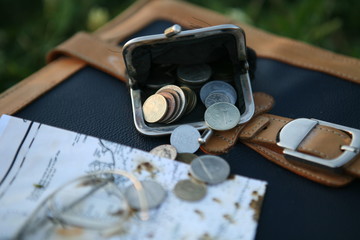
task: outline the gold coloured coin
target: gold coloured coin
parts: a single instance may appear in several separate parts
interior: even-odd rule
[[[206,185],[200,183],[196,183],[188,179],[186,180],[182,180],[178,182],[175,186],[173,191],[177,197],[183,200],[193,202],[198,201],[202,199],[206,196],[207,190],[207,189]]]
[[[149,123],[154,123],[159,121],[164,117],[167,112],[168,108],[168,105],[166,100],[165,97],[159,94],[154,94],[147,98],[143,105],[143,107],[144,119]]]

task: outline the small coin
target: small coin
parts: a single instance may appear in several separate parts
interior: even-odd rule
[[[167,144],[163,144],[165,145],[161,145],[154,148],[149,152],[152,154],[163,158],[167,158],[173,160],[176,158],[177,154],[176,148],[174,146]]]
[[[186,86],[182,86],[181,88],[183,91],[187,100],[187,104],[184,115],[185,114],[189,114],[196,106],[197,102],[197,97],[194,91],[190,88]]]
[[[146,205],[149,209],[152,208],[159,206],[164,200],[166,196],[166,192],[162,186],[158,183],[154,181],[146,180],[148,181],[140,181],[141,184],[143,188],[147,205]],[[141,209],[141,206],[142,207],[140,203],[138,191],[135,187],[134,185],[131,185],[125,189],[125,196],[130,206],[135,209]]]
[[[174,114],[176,110],[176,102],[175,97],[171,93],[163,91],[164,92],[159,92],[160,95],[164,96],[167,102],[168,110],[167,112],[161,121],[161,122],[165,122],[169,120]]]
[[[196,154],[190,153],[178,153],[176,159],[178,161],[189,164],[193,161],[191,160],[193,160],[198,157]]]
[[[154,123],[160,121],[165,115],[168,109],[167,102],[164,96],[163,96],[159,94],[154,94],[147,98],[144,103],[143,106],[144,119],[148,122],[150,123]]]
[[[174,98],[175,100],[175,110],[171,117],[165,121],[162,122],[166,123],[170,123],[178,116],[181,111],[181,99],[179,93],[177,91],[170,89],[165,89],[160,91],[159,90],[159,95],[162,92],[170,93]]]
[[[212,105],[219,102],[226,102],[230,103],[230,99],[225,93],[221,92],[212,92],[206,97],[205,101],[205,105],[207,108]]]
[[[208,95],[213,92],[222,92],[226,94],[230,98],[230,102],[233,104],[235,104],[237,99],[237,95],[236,91],[232,85],[223,81],[215,80],[217,81],[211,81],[207,83],[202,87],[200,91],[200,96],[201,100],[205,105],[205,100]]]
[[[196,183],[190,180],[180,180],[175,186],[173,191],[177,197],[183,200],[193,202],[198,201],[202,199],[206,196],[207,190],[207,189],[206,185],[200,183]]]
[[[178,153],[193,153],[197,151],[199,149],[200,145],[198,141],[200,137],[200,133],[197,129],[190,125],[181,125],[173,130],[170,137],[170,144],[175,147]]]
[[[179,87],[175,85],[168,85],[166,86],[161,88],[156,92],[158,93],[162,91],[166,91],[170,90],[174,91],[179,95],[180,99],[179,105],[180,107],[179,113],[178,111],[175,116],[166,122],[166,123],[170,123],[175,121],[179,119],[184,113],[186,104],[186,100],[185,95],[182,89]]]
[[[240,119],[240,113],[237,107],[229,103],[223,102],[219,102],[221,103],[216,103],[207,108],[205,112],[204,118],[206,123],[211,129],[220,131],[224,131],[229,130],[233,128],[239,123]]]
[[[211,77],[212,71],[210,66],[206,64],[195,64],[191,65],[180,65],[177,69],[177,75],[180,81],[181,81],[186,84],[196,85],[201,84],[205,82]]]
[[[212,155],[202,155],[192,161],[190,167],[190,171],[193,177],[198,180],[210,184],[217,184],[225,181],[230,173],[230,166],[225,160],[220,157]]]

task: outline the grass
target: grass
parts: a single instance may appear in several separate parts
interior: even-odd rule
[[[60,43],[79,31],[93,31],[106,22],[117,15],[133,2],[129,0],[46,0],[25,1],[15,0],[0,0],[0,93],[45,65],[44,59],[47,52]],[[354,0],[341,1],[331,0],[296,0],[292,1],[282,0],[188,0],[188,1],[214,10],[236,19],[277,34],[293,38],[340,53],[358,58],[360,58],[360,18],[358,12],[360,8],[360,1]]]

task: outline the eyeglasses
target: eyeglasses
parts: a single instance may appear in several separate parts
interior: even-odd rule
[[[63,234],[62,229],[86,229],[96,231],[103,235],[109,235],[122,229],[131,218],[136,217],[143,221],[149,220],[149,207],[143,185],[135,176],[128,172],[120,170],[108,170],[93,173],[80,177],[60,187],[45,200],[32,215],[28,220],[18,235],[16,239],[48,239],[57,234]],[[131,208],[123,192],[130,185],[136,190],[137,198],[139,202],[139,209],[135,210]]]

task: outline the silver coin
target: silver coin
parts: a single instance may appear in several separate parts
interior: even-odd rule
[[[205,105],[207,108],[212,105],[219,102],[226,102],[230,103],[230,99],[225,93],[221,92],[212,92],[206,97],[205,101]]]
[[[198,157],[196,154],[190,153],[178,153],[176,159],[178,161],[189,164],[193,161],[191,160],[193,160]]]
[[[141,184],[143,188],[146,200],[146,207],[150,209],[159,206],[164,200],[166,196],[166,192],[162,186],[158,183],[154,181],[150,181],[148,180],[146,181],[141,181]],[[126,188],[125,192],[125,196],[130,206],[135,209],[141,209],[141,206],[142,207],[140,203],[138,191],[135,187],[134,185],[131,185]]]
[[[198,141],[200,137],[200,133],[197,129],[190,125],[181,125],[173,130],[170,137],[170,144],[175,147],[177,152],[180,153],[193,153],[197,151],[199,149],[200,145]]]
[[[177,197],[183,200],[192,202],[201,200],[202,199],[206,196],[207,191],[207,187],[203,184],[199,183],[196,183],[190,180],[180,180],[175,186],[173,191]]]
[[[163,158],[167,158],[173,160],[175,159],[177,155],[177,151],[175,147],[171,145],[167,144],[163,144],[165,145],[161,145],[154,148],[149,152],[152,154]]]
[[[207,83],[202,87],[200,91],[200,95],[201,101],[205,104],[206,97],[211,93],[214,92],[224,92],[230,99],[230,103],[235,104],[237,99],[237,95],[236,91],[232,85],[223,81],[215,80],[217,81],[212,81]]]
[[[198,180],[210,184],[217,184],[222,182],[226,180],[230,173],[230,166],[225,160],[220,157],[212,155],[204,155],[197,158],[192,161],[190,167],[190,171],[193,177]]]
[[[195,64],[191,65],[180,65],[177,69],[177,75],[180,80],[181,81],[186,84],[191,84],[196,85],[201,84],[205,82],[210,78],[212,73],[211,68],[209,65],[205,64]]]
[[[235,127],[239,123],[240,119],[240,113],[237,107],[230,103],[222,102],[218,103],[216,103],[207,108],[205,112],[204,118],[206,123],[211,129],[220,131],[224,131],[229,130]]]

